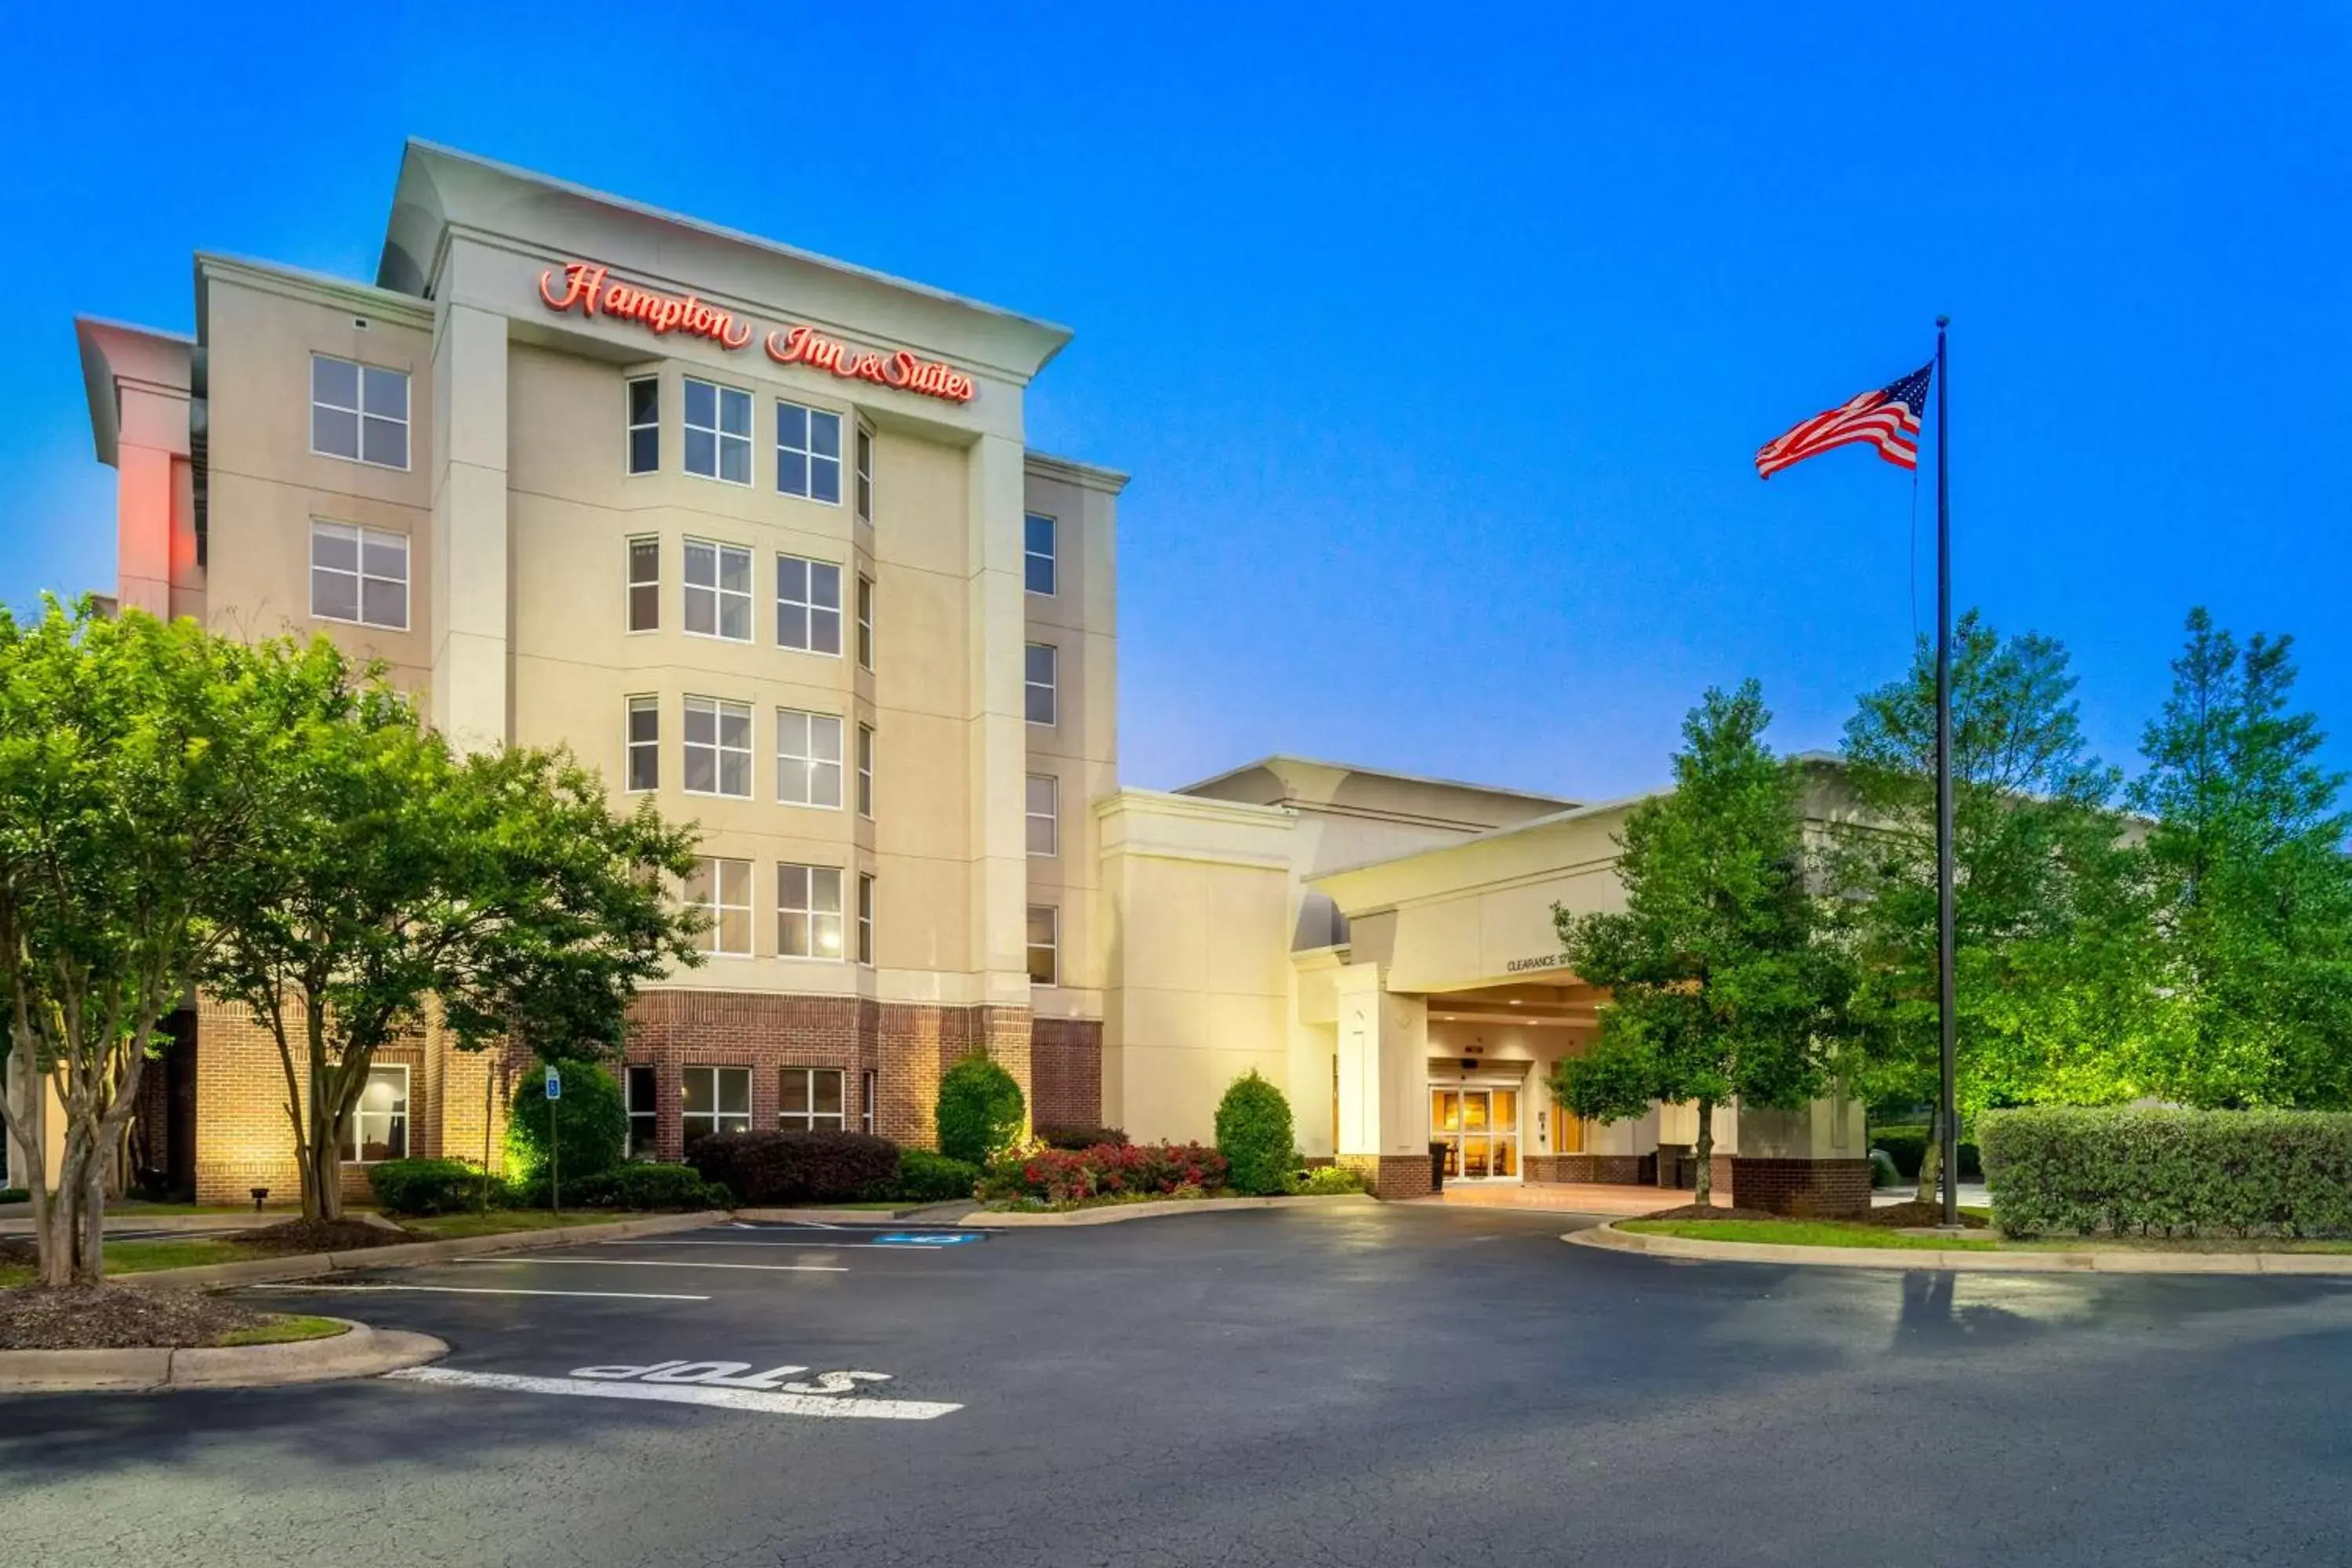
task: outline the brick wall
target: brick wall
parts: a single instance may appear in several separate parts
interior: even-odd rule
[[[1868,1160],[1809,1160],[1734,1158],[1731,1183],[1733,1199],[1739,1206],[1794,1216],[1815,1217],[1845,1217],[1867,1213],[1871,1205],[1871,1167]]]
[[[1372,1195],[1389,1201],[1427,1196],[1432,1193],[1432,1160],[1426,1153],[1411,1155],[1341,1154],[1336,1157],[1338,1165],[1359,1172]]]
[[[1033,1021],[1031,1056],[1034,1089],[1031,1120],[1037,1124],[1097,1125],[1101,1117],[1101,1024],[1097,1021],[1039,1016]]]
[[[275,1037],[267,1026],[242,1006],[199,995],[196,1029],[196,1198],[201,1203],[245,1204],[255,1187],[268,1187],[272,1205],[299,1202],[300,1184],[285,1069]],[[408,1137],[411,1154],[431,1153],[437,1148],[438,1133],[425,1112],[430,1106],[428,1057],[439,1051],[421,1034],[375,1052],[375,1064],[406,1066],[410,1073]],[[307,1114],[309,1085],[301,1036],[302,1016],[297,1008],[287,1023],[297,1051],[295,1107]],[[368,1195],[364,1167],[348,1163],[341,1168],[341,1189],[348,1198]]]
[[[1584,1154],[1528,1155],[1524,1163],[1527,1180],[1541,1183],[1573,1183],[1633,1185],[1655,1184],[1655,1155],[1633,1156]]]

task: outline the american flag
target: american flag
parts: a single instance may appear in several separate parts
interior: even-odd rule
[[[1754,459],[1760,478],[1769,479],[1773,473],[1832,447],[1859,442],[1874,445],[1885,459],[1906,469],[1916,469],[1916,435],[1934,368],[1934,362],[1883,388],[1860,394],[1845,404],[1805,420],[1759,449]]]

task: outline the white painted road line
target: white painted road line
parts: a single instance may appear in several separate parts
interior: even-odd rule
[[[785,1394],[696,1385],[658,1385],[468,1372],[429,1366],[400,1370],[385,1374],[388,1378],[435,1384],[554,1394],[694,1405],[753,1413],[824,1418],[929,1420],[961,1409],[959,1404]]]
[[[846,1266],[809,1264],[769,1265],[661,1259],[615,1259],[562,1257],[474,1257],[455,1258],[456,1263],[476,1265],[534,1266],[543,1264],[713,1269],[753,1271],[848,1273]]]
[[[705,1302],[712,1299],[707,1295],[644,1293],[496,1288],[476,1288],[386,1283],[313,1284],[299,1282],[268,1288],[298,1293],[324,1292],[412,1292],[580,1298]]]

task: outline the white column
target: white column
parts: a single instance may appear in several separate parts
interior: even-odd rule
[[[1389,994],[1382,966],[1370,963],[1347,965],[1336,976],[1339,1077],[1339,1118],[1336,1152],[1341,1155],[1425,1155],[1428,1142],[1426,1002],[1422,996]]]
[[[969,456],[969,549],[970,691],[968,702],[971,878],[971,966],[979,980],[979,1000],[993,1005],[1029,1006],[1025,930],[1028,883],[1024,795],[1027,749],[1024,672],[1025,622],[1023,581],[1024,450],[1019,441],[991,434],[977,440]],[[1062,672],[1065,681],[1076,675],[1073,667]]]
[[[434,349],[433,540],[431,568],[432,721],[461,752],[496,748],[509,739],[508,456],[508,323],[505,316],[451,301],[438,312]]]

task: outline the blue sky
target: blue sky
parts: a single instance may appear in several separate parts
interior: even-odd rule
[[[1932,605],[1932,479],[1914,488],[1900,471],[1850,449],[1759,483],[1748,455],[1790,422],[1918,365],[1952,314],[1957,593],[2004,628],[2046,631],[2074,651],[2087,726],[2103,754],[2129,764],[2192,602],[2240,630],[2293,631],[2337,765],[2352,766],[2352,620],[2339,610],[2352,554],[2352,300],[2344,262],[2352,185],[2352,14],[2342,7],[1955,6],[1857,15],[1850,6],[1191,7],[768,5],[718,12],[413,5],[369,8],[39,8],[11,22],[16,76],[0,106],[12,184],[0,390],[0,599],[111,582],[110,473],[92,460],[70,326],[77,311],[190,330],[192,249],[211,247],[372,279],[402,138],[429,138],[1063,321],[1078,335],[1030,395],[1032,444],[1135,473],[1121,510],[1123,775],[1167,787],[1277,749],[1598,798],[1657,783],[1681,716],[1705,685],[1761,677],[1786,748],[1832,744],[1857,691],[1896,672]]]

